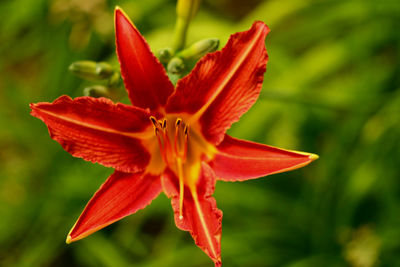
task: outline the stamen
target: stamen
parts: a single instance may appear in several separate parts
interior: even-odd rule
[[[155,127],[158,128],[158,123],[157,119],[153,116],[150,116],[150,119]]]
[[[167,130],[165,127],[162,132],[163,132],[163,138],[165,145],[164,147],[166,155],[172,156],[173,150],[172,152],[171,142],[168,135]],[[170,160],[172,160],[172,163],[173,161],[172,157]]]
[[[172,167],[175,163],[176,168],[176,172],[179,180],[179,219],[182,220],[183,218],[183,205],[185,193],[185,175],[184,170],[186,162],[187,151],[188,141],[188,126],[183,122],[181,118],[177,118],[175,122],[175,133],[168,133],[168,130],[172,130],[171,127],[173,125],[168,125],[166,117],[161,120],[157,120],[153,115],[150,118],[154,126],[155,133],[158,143],[163,161],[169,166]]]
[[[184,179],[182,166],[182,162],[181,158],[178,157],[176,160],[178,172],[179,184],[179,190],[180,194],[179,201],[179,219],[182,220],[183,218],[183,209],[184,191]]]
[[[175,124],[175,128],[174,145],[174,151],[176,155],[179,155],[179,127],[181,120],[179,119],[177,119]]]
[[[188,125],[186,125],[182,123],[182,119],[178,118],[175,123],[175,127],[174,146],[174,151],[176,156],[182,159],[183,164],[184,163],[186,159],[187,141],[188,129]]]
[[[164,145],[159,134],[159,129],[157,128],[155,128],[155,135],[156,135],[160,150],[162,157],[165,163],[167,163],[167,157],[166,152],[164,148]]]
[[[187,151],[188,139],[188,127],[186,124],[184,131],[184,136],[183,151],[183,159],[186,159],[187,155]]]

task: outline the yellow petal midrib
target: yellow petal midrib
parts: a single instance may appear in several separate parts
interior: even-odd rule
[[[40,112],[49,115],[54,118],[63,120],[70,123],[87,128],[103,132],[111,133],[121,135],[132,138],[143,139],[148,139],[150,138],[154,135],[151,126],[147,127],[144,131],[140,132],[126,132],[108,128],[88,123],[65,116],[55,113],[43,110],[40,110]]]
[[[242,54],[238,60],[234,63],[234,65],[227,74],[219,85],[217,85],[217,88],[214,93],[207,101],[195,114],[191,116],[190,121],[189,123],[193,123],[193,122],[198,120],[201,116],[214,101],[225,87],[230,80],[240,67],[254,47],[258,40],[262,32],[262,28],[260,28],[260,29],[257,33],[256,38],[254,38],[252,42],[248,45],[246,49]]]

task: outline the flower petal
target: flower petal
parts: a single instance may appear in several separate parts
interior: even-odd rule
[[[221,251],[220,247],[221,241],[221,237],[222,211],[217,208],[215,199],[211,196],[214,191],[215,182],[216,180],[215,175],[212,170],[207,164],[203,163],[201,172],[197,187],[192,193],[187,186],[185,189],[183,208],[183,218],[179,218],[179,187],[178,178],[171,171],[167,171],[162,177],[162,185],[167,196],[171,198],[171,203],[174,210],[175,218],[175,222],[178,228],[185,231],[189,231],[195,242],[214,262],[216,266],[221,266]]]
[[[153,199],[157,197],[162,190],[160,177],[141,173],[124,173],[116,171],[106,181],[94,195],[87,205],[68,235],[67,239],[67,243],[73,242],[83,238],[126,216],[134,213],[138,210],[143,208],[150,204]]]
[[[145,40],[133,24],[121,9],[115,8],[116,49],[121,67],[121,73],[131,101],[135,106],[143,108],[150,108],[152,111],[164,106],[169,96],[173,91],[174,87],[167,76],[162,64],[158,60],[152,53],[148,45]]]
[[[224,139],[217,148],[217,152],[214,159],[209,163],[217,175],[218,179],[226,181],[240,181],[292,170],[305,166],[314,160],[318,158],[318,156],[314,154],[287,150],[247,141],[236,139],[227,135],[226,134]]]
[[[143,170],[147,165],[150,159],[149,153],[139,140],[153,134],[151,124],[148,113],[141,109],[121,104],[115,104],[110,100],[103,98],[80,97],[73,100],[67,96],[63,96],[51,103],[41,103],[31,104],[32,115],[42,120],[48,127],[51,138],[55,140],[61,144],[63,148],[74,156],[79,157],[92,162],[96,162],[108,167],[112,167],[120,171],[131,172],[135,172]]]
[[[201,59],[190,74],[178,82],[176,91],[170,98],[167,104],[167,112],[172,113],[188,113],[192,115],[191,120],[199,120],[202,127],[203,134],[209,142],[216,144],[222,141],[225,131],[230,127],[232,123],[237,121],[242,114],[247,111],[256,100],[261,90],[266,64],[268,58],[264,42],[269,29],[263,22],[255,22],[250,30],[232,35],[227,44],[222,50],[208,55]]]

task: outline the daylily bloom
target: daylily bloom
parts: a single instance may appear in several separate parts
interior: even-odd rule
[[[222,212],[217,208],[215,200],[212,196],[216,180],[231,181],[240,181],[291,170],[304,166],[317,158],[314,154],[291,151],[237,139],[225,134],[226,130],[246,112],[256,100],[260,92],[268,58],[265,46],[265,39],[270,29],[262,22],[255,22],[249,30],[232,35],[224,48],[201,59],[189,75],[178,81],[176,88],[170,82],[162,65],[152,53],[146,41],[120,8],[115,9],[116,48],[123,78],[132,106],[114,102],[105,98],[80,97],[73,99],[63,95],[52,103],[31,104],[32,115],[44,121],[52,138],[61,144],[63,148],[74,156],[115,169],[113,173],[93,196],[68,235],[67,243],[81,239],[110,224],[145,207],[163,191],[171,200],[177,227],[190,232],[195,242],[214,262],[216,267],[221,265],[221,253],[220,248]]]

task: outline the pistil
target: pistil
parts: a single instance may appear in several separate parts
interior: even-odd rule
[[[184,179],[182,162],[181,158],[178,157],[176,161],[177,168],[178,172],[179,184],[179,194],[180,192],[179,201],[179,219],[182,220],[183,218],[183,209],[184,191]]]

